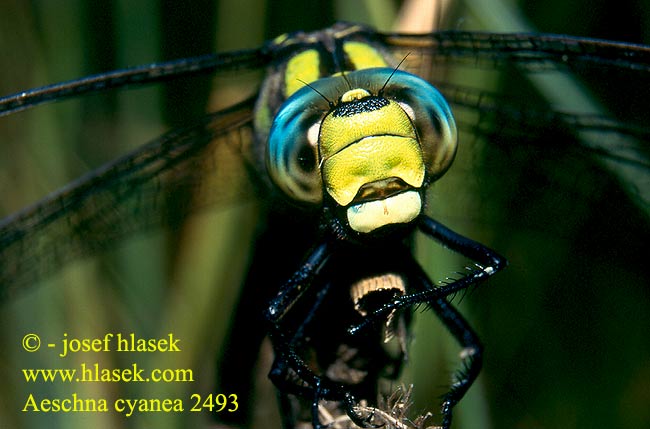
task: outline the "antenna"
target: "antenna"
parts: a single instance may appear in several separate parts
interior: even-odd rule
[[[336,107],[335,106],[335,104],[331,101],[322,93],[309,83],[306,82],[300,79],[296,79],[303,84],[308,87],[323,98],[328,104],[330,108]]]
[[[395,73],[406,59],[410,53],[409,51],[404,57],[397,65],[393,70],[378,93],[381,96],[385,88]]]

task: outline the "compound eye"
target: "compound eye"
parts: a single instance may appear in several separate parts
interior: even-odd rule
[[[319,123],[313,126],[310,130],[316,128],[316,134],[312,131],[308,131],[307,138],[300,141],[296,148],[296,155],[297,167],[302,174],[311,176],[318,173],[317,158],[318,156],[317,143]]]
[[[322,184],[320,172],[318,165],[318,133],[321,121],[324,114],[320,109],[309,109],[304,106],[312,106],[319,100],[312,100],[314,92],[308,88],[303,88],[290,97],[282,106],[275,117],[270,130],[266,163],[269,174],[274,183],[290,198],[303,203],[318,204],[322,201]]]
[[[384,69],[376,74],[384,74],[393,73],[385,90],[385,96],[397,101],[410,118],[418,132],[422,152],[429,180],[435,180],[444,174],[450,166],[454,158],[457,147],[457,128],[450,107],[440,92],[420,77],[398,70],[394,72],[389,69]]]

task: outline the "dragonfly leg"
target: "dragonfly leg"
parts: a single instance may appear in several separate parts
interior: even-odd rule
[[[341,386],[330,383],[329,387],[324,388],[323,385],[328,384],[324,378],[314,375],[314,386],[303,385],[297,382],[293,382],[287,378],[289,371],[288,359],[279,359],[274,362],[274,367],[271,373],[271,377],[274,383],[282,392],[285,397],[288,393],[306,398],[312,397],[311,407],[312,419],[312,424],[315,429],[324,429],[330,426],[327,424],[322,424],[320,420],[320,401],[326,399],[332,399],[333,392],[336,392],[336,398],[342,403],[347,415],[357,426],[362,427],[375,428],[383,425],[375,425],[371,423],[372,418],[374,417],[372,413],[366,416],[361,415],[354,409],[358,404],[353,394],[347,391]],[[291,411],[289,406],[285,406],[287,412]],[[292,365],[291,368],[296,370]]]
[[[392,312],[399,309],[423,303],[429,303],[482,283],[507,265],[506,259],[490,248],[457,233],[428,217],[423,215],[419,220],[419,227],[426,234],[435,239],[448,248],[475,261],[475,267],[468,267],[468,273],[462,277],[436,287],[432,285],[416,292],[400,296],[385,304],[368,315],[363,321],[349,329],[349,333],[353,335],[370,326],[381,322]],[[420,282],[430,284],[428,278],[418,266]]]
[[[290,369],[294,371],[297,377],[313,389],[321,378],[312,372],[295,350],[293,343],[295,339],[299,335],[300,327],[287,330],[282,324],[284,317],[307,289],[311,286],[313,280],[328,258],[330,251],[326,244],[321,244],[312,250],[303,264],[281,288],[279,292],[271,302],[265,313],[265,317],[269,326],[268,333],[276,355],[274,366],[270,374],[271,379],[280,389],[293,390],[298,394],[305,393],[304,386],[295,385],[287,379]]]
[[[442,429],[448,429],[451,424],[453,407],[460,401],[479,374],[482,366],[482,355],[483,347],[477,335],[464,318],[447,300],[444,292],[439,295],[431,294],[432,298],[416,303],[423,303],[435,313],[462,348],[460,353],[461,367],[453,376],[453,380],[448,392],[444,395],[441,408],[442,420]],[[437,291],[443,287],[436,288],[422,268],[413,259],[408,270],[412,273],[413,287],[418,290],[412,295],[417,296],[427,295],[432,291]]]
[[[374,416],[374,411],[370,413],[364,417],[359,414],[355,409],[357,403],[353,396],[347,392],[343,401],[345,406],[347,415],[349,416],[353,423],[360,427],[365,428],[377,428],[381,427],[385,425],[384,423],[372,424],[371,422]]]
[[[306,363],[296,350],[296,346],[304,337],[303,329],[311,322],[309,316],[297,326],[288,327],[283,325],[283,318],[308,288],[330,255],[331,250],[324,244],[315,248],[296,272],[282,287],[277,296],[273,299],[266,312],[266,318],[270,325],[269,334],[276,356],[272,369],[269,375],[273,382],[283,394],[292,394],[306,398],[312,397],[312,421],[315,428],[326,428],[319,421],[319,404],[321,400],[341,401],[350,420],[361,427],[378,427],[371,423],[373,415],[365,416],[356,411],[357,402],[350,386],[336,382],[315,373]],[[328,286],[324,286],[316,295],[316,299],[311,308],[311,315],[315,314],[322,300],[328,292]]]
[[[445,298],[451,295],[479,284],[506,266],[506,260],[495,252],[483,245],[460,235],[428,217],[422,216],[419,225],[421,230],[450,249],[476,261],[476,267],[469,270],[467,275],[436,287],[421,267],[413,259],[407,271],[411,273],[413,292],[394,298],[366,316],[363,321],[347,330],[352,334],[358,334],[360,330],[385,320],[387,314],[398,309],[420,304],[425,304],[436,313],[446,327],[462,347],[461,355],[462,367],[455,375],[453,382],[448,393],[444,395],[441,411],[442,415],[442,428],[446,429],[450,428],[453,408],[465,394],[478,375],[482,365],[482,346],[477,336],[462,316]]]
[[[452,409],[462,398],[478,376],[482,366],[482,352],[483,348],[478,337],[460,313],[449,303],[443,297],[435,300],[428,302],[429,307],[433,310],[463,348],[460,354],[462,363],[461,369],[454,374],[453,381],[448,392],[444,395],[441,409],[442,417],[442,428],[447,429],[451,426],[452,414]]]
[[[319,382],[320,377],[313,373],[295,350],[293,343],[300,335],[300,331],[307,321],[303,322],[301,326],[287,329],[282,324],[284,317],[310,286],[330,255],[330,250],[326,244],[321,244],[313,249],[302,265],[282,287],[265,312],[265,317],[269,325],[268,333],[276,355],[274,367],[269,375],[278,387],[284,389],[289,389],[294,383],[287,380],[290,368],[303,381],[312,388]],[[304,394],[304,387],[295,385],[296,394]],[[325,289],[319,296],[318,300],[322,299]]]
[[[309,287],[316,276],[328,258],[331,251],[324,242],[312,250],[303,264],[281,288],[279,292],[269,305],[265,313],[266,320],[271,324],[272,328],[278,328],[284,316],[292,306]]]

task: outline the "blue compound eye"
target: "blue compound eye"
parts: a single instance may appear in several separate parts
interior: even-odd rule
[[[428,82],[417,76],[398,70],[393,73],[392,69],[384,69],[373,72],[387,80],[390,76],[388,83],[382,92],[382,95],[399,103],[408,115],[416,128],[429,180],[433,181],[443,175],[452,164],[457,148],[457,128],[449,105],[440,92]],[[358,73],[366,73],[369,71],[363,70]]]
[[[290,198],[303,203],[318,204],[322,201],[322,182],[318,162],[318,137],[320,122],[329,109],[327,103],[312,88],[304,87],[286,100],[275,117],[269,134],[266,164],[270,176],[275,184]]]

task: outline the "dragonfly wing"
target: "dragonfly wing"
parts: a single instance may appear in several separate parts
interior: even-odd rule
[[[74,80],[41,87],[0,98],[0,116],[4,116],[49,102],[58,102],[81,96],[113,89],[128,87],[139,87],[143,85],[163,82],[185,77],[216,72],[233,72],[256,69],[265,65],[267,60],[261,48],[228,53],[214,54],[146,65],[112,71]]]
[[[635,70],[642,72],[650,72],[650,47],[639,45],[568,36],[527,33],[493,33],[450,31],[443,31],[424,35],[390,34],[379,35],[381,41],[393,51],[399,59],[406,57],[405,68],[417,72],[425,77],[432,72],[427,70],[432,65],[444,63],[462,64],[474,68],[492,69],[507,64],[516,64],[529,70],[540,71],[562,67],[574,70],[586,70],[598,67]]]
[[[179,224],[177,217],[210,204],[231,202],[245,195],[250,197],[254,194],[253,181],[244,178],[249,171],[253,176],[254,162],[249,156],[254,139],[252,124],[254,99],[250,99],[228,109],[206,116],[194,126],[172,131],[138,150],[79,179],[31,207],[5,219],[0,227],[0,296],[5,297],[54,271],[72,259],[106,248],[121,238],[153,226]]]
[[[461,150],[480,152],[472,158],[492,155],[507,159],[512,156],[509,169],[495,173],[516,178],[514,172],[524,164],[514,154],[533,154],[536,162],[525,167],[528,173],[538,168],[540,177],[548,176],[547,184],[553,180],[548,170],[558,171],[570,163],[607,172],[609,179],[622,187],[630,198],[647,214],[650,209],[650,129],[645,122],[644,103],[634,103],[629,100],[650,96],[646,85],[642,84],[650,69],[650,49],[645,46],[553,35],[470,33],[451,31],[418,36],[400,35],[384,35],[386,44],[392,48],[397,58],[406,58],[403,67],[424,77],[438,87],[452,105],[461,131],[460,140]],[[583,85],[606,81],[622,90],[620,97],[628,100],[621,109],[607,98],[607,109],[599,99],[600,93],[592,94]],[[598,188],[581,191],[569,182],[556,187],[557,193],[577,205],[576,196],[589,201]],[[479,194],[483,200],[501,199],[504,191],[484,191]],[[598,186],[606,186],[605,180],[602,176]],[[479,150],[476,145],[480,140],[484,145]],[[560,154],[565,157],[564,163],[558,161]]]

